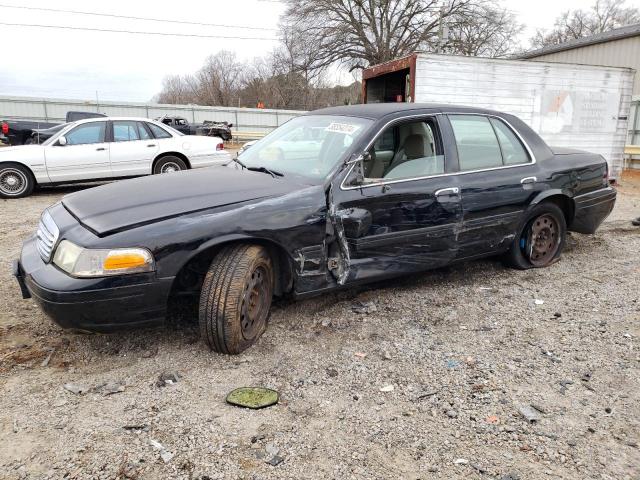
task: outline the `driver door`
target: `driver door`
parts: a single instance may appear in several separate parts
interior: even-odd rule
[[[358,165],[354,165],[342,184],[333,186],[332,197],[335,208],[334,222],[339,237],[341,229],[348,249],[348,271],[342,283],[350,283],[375,277],[381,277],[420,271],[446,265],[457,256],[457,236],[462,220],[462,208],[460,192],[454,175],[445,175],[455,167],[448,165],[437,116],[426,116],[417,120],[401,121],[380,132],[369,151],[370,158],[363,166],[365,178],[357,179]]]
[[[61,182],[78,180],[107,178],[112,176],[109,155],[109,144],[105,139],[107,121],[92,121],[94,122],[82,123],[65,133],[66,145],[60,145],[58,141],[45,147],[45,156],[48,175],[52,182]]]

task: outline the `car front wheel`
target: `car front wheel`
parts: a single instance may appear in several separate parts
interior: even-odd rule
[[[510,266],[519,269],[539,268],[548,266],[559,259],[565,244],[567,227],[564,213],[555,203],[544,202],[531,209],[505,257],[506,263]]]
[[[188,169],[186,163],[181,159],[177,157],[173,156],[166,156],[159,159],[155,164],[153,170],[153,174],[173,173],[179,171]]]
[[[266,249],[260,245],[237,244],[223,248],[215,257],[205,277],[200,295],[199,312],[199,321],[201,336],[211,349],[219,353],[232,354],[240,353],[255,343],[266,329],[273,295],[274,273],[271,259]]]
[[[35,181],[30,171],[25,167],[19,164],[8,163],[6,164],[0,164],[0,198],[18,198],[27,196],[31,194],[35,185]]]

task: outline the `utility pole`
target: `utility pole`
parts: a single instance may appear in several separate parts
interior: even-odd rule
[[[96,109],[97,113],[101,113],[99,111],[99,103],[98,92],[97,89],[95,93],[96,95]]]
[[[436,53],[440,54],[444,53],[444,46],[448,40],[449,34],[449,30],[446,24],[445,19],[445,6],[441,6],[439,13],[439,23],[438,42],[437,46]]]

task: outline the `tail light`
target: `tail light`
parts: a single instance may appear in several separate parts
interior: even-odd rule
[[[7,135],[9,132],[9,127],[8,123],[4,122],[3,122],[1,126],[1,130],[4,135]]]
[[[603,177],[603,183],[606,187],[609,183],[609,167],[608,162],[605,161],[605,167]]]
[[[216,150],[219,151],[224,150],[224,144],[222,143],[218,143],[216,147]]]

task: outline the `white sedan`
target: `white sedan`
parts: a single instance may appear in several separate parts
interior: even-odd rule
[[[0,197],[15,198],[29,195],[36,185],[62,184],[83,181],[104,180],[172,172],[227,163],[232,159],[225,149],[221,138],[206,136],[187,136],[161,123],[149,119],[108,117],[83,120],[71,123],[41,145],[28,145],[0,148]]]

